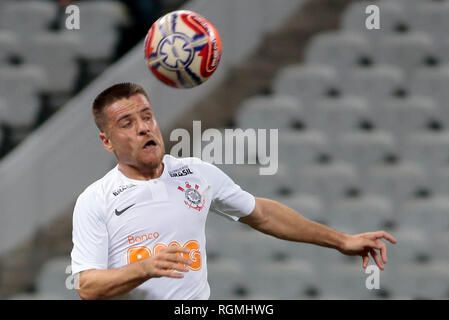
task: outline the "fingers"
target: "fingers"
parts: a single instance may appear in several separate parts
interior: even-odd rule
[[[385,231],[377,231],[375,232],[369,232],[365,234],[365,235],[374,240],[381,239],[383,238],[396,245],[397,241],[392,235]]]
[[[371,249],[370,252],[374,260],[378,267],[382,270],[384,270],[384,266],[379,255],[375,250],[376,249]]]
[[[188,271],[188,267],[182,264],[166,261],[158,261],[156,266],[157,266],[158,269],[175,270],[181,272],[186,272]]]
[[[189,266],[192,266],[192,261],[184,256],[190,254],[191,250],[186,248],[180,247],[169,247],[167,248],[163,248],[155,255],[146,259],[145,263],[145,267],[150,277],[159,277],[182,278],[184,277],[183,273],[189,271]]]
[[[185,276],[181,273],[176,272],[168,270],[159,270],[159,271],[155,273],[154,277],[167,277],[180,279],[184,277]]]
[[[382,241],[378,240],[376,240],[376,244],[377,242],[380,247],[380,251],[383,263],[386,264],[387,262],[387,246]]]
[[[167,261],[174,262],[190,266],[192,263],[192,261],[177,254],[173,253],[165,253],[167,254],[163,254],[159,257]]]
[[[365,270],[366,268],[367,267],[370,260],[368,253],[367,255],[364,255],[363,258],[362,266]]]

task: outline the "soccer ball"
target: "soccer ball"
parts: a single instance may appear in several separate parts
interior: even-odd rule
[[[221,42],[220,37],[216,29],[210,22],[200,15],[194,12],[186,10],[179,10],[168,13],[157,20],[150,28],[145,39],[145,57],[147,65],[154,75],[161,81],[167,85],[177,88],[191,88],[199,85],[208,80],[217,68],[219,62],[221,57]]]

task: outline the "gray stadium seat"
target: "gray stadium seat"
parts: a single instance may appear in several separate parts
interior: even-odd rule
[[[76,59],[78,55],[78,51],[81,44],[80,38],[74,32],[67,32],[51,33],[45,33],[37,34],[24,45],[23,55],[27,63],[38,65],[45,69],[47,75],[47,79],[45,89],[51,92],[71,92],[77,79],[79,68]]]
[[[327,209],[334,201],[335,201],[344,197],[347,190],[356,186],[359,184],[356,168],[349,163],[339,162],[334,162],[324,165],[304,165],[300,167],[298,171],[299,175],[298,180],[298,188],[301,192],[309,194],[318,195],[323,201]]]
[[[208,279],[211,291],[210,299],[214,300],[217,299],[234,299],[238,298],[241,299],[242,297],[238,295],[238,289],[242,287],[244,276],[244,271],[237,260],[229,258],[227,259],[221,259],[215,262],[208,262]]]
[[[378,130],[379,131],[367,132],[348,133],[340,136],[337,143],[334,147],[339,159],[352,163],[359,168],[365,168],[382,163],[385,155],[394,153],[397,147],[393,136],[389,133],[384,131]]]
[[[64,257],[49,259],[42,267],[37,277],[36,284],[37,290],[39,293],[54,294],[58,295],[60,299],[80,299],[76,290],[74,289],[69,290],[66,286],[66,282],[72,285],[75,283],[68,278],[71,274],[70,268],[68,271],[68,266],[71,266],[71,262],[70,257]]]
[[[440,259],[445,259],[443,260],[449,261],[449,246],[447,245],[449,242],[449,233],[447,232],[444,232],[440,233],[434,233],[432,239],[433,247],[432,254]]]
[[[402,71],[400,68],[388,65],[381,66],[377,66],[372,68],[360,68],[348,71],[341,80],[341,85],[345,94],[359,95],[374,101],[374,102],[378,103],[383,100],[392,98],[394,92],[398,87],[402,87],[404,84],[404,76]]]
[[[433,170],[430,171],[430,179],[431,177],[433,183],[432,184],[433,190],[436,195],[447,196],[449,196],[449,169],[446,165],[446,167],[437,168]]]
[[[249,128],[263,128],[268,129],[272,128],[279,129],[283,131],[292,129],[296,122],[303,122],[304,120],[303,108],[299,100],[292,96],[275,95],[271,96],[260,96],[251,98],[242,103],[237,119],[237,126],[244,129]]]
[[[380,39],[378,45],[372,50],[375,61],[384,64],[392,65],[403,68],[404,71],[411,72],[416,68],[424,66],[426,56],[427,57],[436,51],[434,41],[428,34],[415,32],[413,33],[409,33],[405,35],[399,34],[385,36]]]
[[[391,288],[396,295],[401,296],[406,296],[411,299],[448,299],[449,281],[449,267],[447,261],[436,261],[427,265],[417,264],[405,264],[401,265],[394,277],[389,277],[388,281]]]
[[[436,132],[414,133],[410,134],[406,140],[406,142],[403,146],[403,157],[411,161],[420,163],[427,168],[441,167],[447,165],[449,161],[449,133],[444,131],[440,132]]]
[[[329,212],[328,217],[331,226],[345,225],[355,230],[360,230],[360,233],[375,230],[385,229],[385,224],[393,219],[393,208],[391,202],[385,197],[369,194],[367,194],[359,198],[353,199],[347,199],[339,200]]]
[[[88,59],[109,59],[114,51],[118,36],[118,27],[127,22],[126,9],[122,3],[118,1],[100,1],[87,1],[73,2],[78,5],[82,14],[80,30],[77,31],[81,34],[83,44],[80,49],[81,55]]]
[[[339,69],[353,67],[357,65],[361,58],[368,55],[370,51],[369,41],[359,33],[340,32],[328,32],[319,34],[312,39],[306,50],[305,59],[308,64],[328,64]]]
[[[347,262],[340,262],[329,264],[326,269],[327,272],[321,276],[322,280],[320,281],[324,291],[326,294],[337,295],[343,292],[348,299],[368,299],[372,297],[372,292],[365,287],[365,282],[368,275],[366,275],[362,266],[362,261],[361,258]]]
[[[17,53],[18,47],[18,41],[17,37],[15,33],[11,31],[0,31],[0,65],[5,65],[9,63],[9,59]]]
[[[255,165],[252,166],[248,165],[230,165],[223,167],[224,171],[238,184],[245,190],[259,197],[269,197],[267,198],[278,196],[282,194],[282,190],[286,189],[289,192],[294,190],[292,185],[295,181],[291,177],[292,173],[290,169],[284,166],[279,166],[276,174],[272,175],[260,175],[259,166]]]
[[[323,132],[310,130],[305,130],[307,131],[288,133],[283,133],[279,134],[279,163],[287,166],[291,170],[295,170],[301,166],[314,163],[321,154],[328,153],[329,147],[328,140],[326,136]]]
[[[325,211],[324,204],[320,198],[321,195],[312,195],[300,193],[296,193],[290,196],[273,199],[289,207],[298,212],[304,216],[308,219],[315,221],[325,221]]]
[[[37,94],[40,90],[40,85],[46,81],[45,75],[42,69],[38,67],[28,66],[13,67],[5,66],[0,68],[0,96],[6,101],[7,111],[2,120],[14,127],[30,126],[35,122],[40,105],[39,97]]]
[[[427,199],[416,199],[405,201],[402,206],[400,212],[399,219],[401,226],[413,228],[420,228],[430,234],[437,232],[449,232],[449,197],[432,197]]]
[[[386,2],[372,1],[364,1],[360,2],[356,2],[351,4],[345,11],[342,18],[342,30],[353,32],[361,32],[365,36],[375,39],[379,37],[397,32],[398,25],[408,21],[407,17],[402,6],[395,2],[390,1]],[[365,23],[368,16],[365,10],[370,5],[375,5],[379,7],[380,15],[380,29],[375,29],[371,30],[367,29]]]
[[[329,89],[336,86],[337,80],[337,73],[335,69],[327,65],[295,65],[286,67],[283,70],[279,71],[273,83],[274,92],[278,94],[286,94],[293,95],[299,98],[306,109],[312,100],[325,97]]]
[[[312,298],[320,292],[317,279],[319,276],[313,264],[306,260],[299,260],[295,259],[284,262],[276,262],[256,264],[254,269],[247,274],[251,287],[253,291],[263,293],[276,299],[303,299]]]
[[[445,125],[442,118],[443,111],[438,108],[438,106],[435,101],[429,97],[423,96],[411,96],[404,99],[393,99],[387,100],[377,105],[374,109],[372,114],[375,122],[379,129],[385,130],[394,134],[396,138],[403,140],[412,132],[422,132],[430,128],[429,126],[432,122],[437,121],[443,126]]]
[[[445,65],[435,69],[421,69],[416,71],[411,79],[409,85],[411,92],[417,95],[424,95],[436,99],[440,103],[446,103],[449,98],[449,92],[447,89],[449,85],[449,65]],[[448,117],[445,112],[444,117],[445,121],[447,121]]]
[[[338,99],[325,99],[317,100],[310,112],[308,127],[314,130],[321,130],[327,133],[330,140],[337,138],[340,134],[358,131],[361,120],[370,119],[371,115],[370,109],[368,103],[363,98],[355,96],[345,96]]]
[[[449,62],[449,37],[444,38],[446,39],[440,39],[442,40],[437,43],[437,49],[435,55],[443,62],[441,63],[448,64]]]
[[[43,0],[41,1],[12,1],[10,0],[2,4],[2,9],[0,12],[0,29],[10,30],[15,32],[22,37],[28,38],[32,38],[35,34],[48,29],[52,21],[56,16],[57,6],[56,2]]]
[[[449,29],[449,22],[447,18],[449,15],[449,4],[443,1],[439,2],[435,1],[431,1],[425,2],[425,1],[412,8],[415,19],[410,19],[410,23],[413,29],[422,31],[436,37],[443,37],[447,36],[447,32]]]
[[[368,169],[366,182],[365,185],[368,192],[372,192],[376,194],[380,194],[391,198],[395,207],[399,204],[408,199],[411,199],[417,190],[426,186],[429,181],[428,181],[426,173],[420,166],[415,163],[403,162],[396,165],[381,165],[372,167]]]
[[[432,249],[433,245],[431,241],[431,235],[424,231],[420,226],[412,228],[404,226],[399,221],[399,227],[392,233],[397,241],[397,244],[388,246],[389,266],[394,268],[402,264],[416,263],[424,260],[432,258]],[[396,217],[400,215],[395,212]]]

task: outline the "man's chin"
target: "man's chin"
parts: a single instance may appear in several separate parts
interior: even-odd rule
[[[163,153],[159,151],[152,154],[146,155],[140,159],[140,163],[147,168],[158,168],[162,162],[164,154]]]

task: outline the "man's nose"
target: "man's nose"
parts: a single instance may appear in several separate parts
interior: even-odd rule
[[[150,127],[148,123],[140,119],[138,119],[137,124],[138,134],[140,135],[144,135],[150,132]]]

